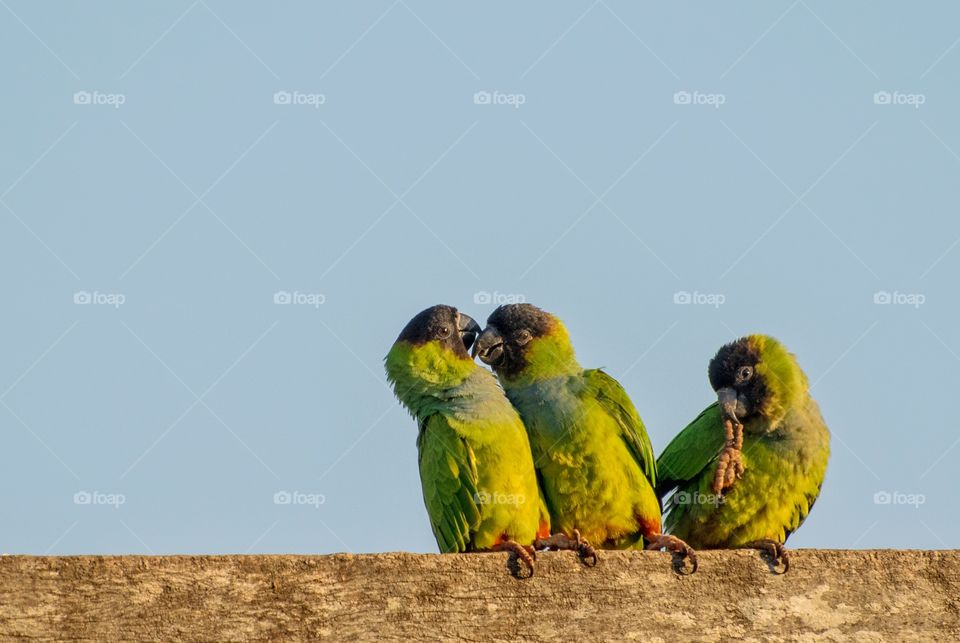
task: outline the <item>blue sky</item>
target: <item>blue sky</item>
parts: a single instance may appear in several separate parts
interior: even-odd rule
[[[835,439],[823,495],[792,546],[946,548],[960,540],[954,463],[960,454],[953,402],[960,380],[958,175],[960,167],[959,7],[943,2],[911,7],[871,2],[680,3],[656,7],[616,1],[441,6],[409,0],[347,4],[291,2],[260,6],[209,0],[156,3],[38,3],[4,0],[0,4],[0,80],[5,90],[0,167],[0,286],[6,304],[0,327],[0,426],[6,454],[0,473],[0,551],[12,553],[111,553],[436,551],[418,488],[414,424],[386,388],[381,361],[406,320],[429,304],[452,303],[482,321],[498,301],[523,298],[564,318],[584,366],[606,368],[632,394],[657,452],[712,399],[705,366],[719,345],[750,331],[774,334],[797,354]]]

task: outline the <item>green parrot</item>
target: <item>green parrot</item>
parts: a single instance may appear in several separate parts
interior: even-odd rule
[[[554,529],[554,542],[562,548],[569,539],[611,549],[667,549],[689,559],[695,572],[697,563],[695,552],[678,538],[661,533],[661,506],[655,491],[657,476],[656,460],[643,424],[627,393],[615,379],[598,369],[583,369],[576,359],[567,329],[557,317],[527,303],[502,305],[491,314],[473,352],[496,372],[501,384],[525,424]]]
[[[405,326],[385,359],[385,371],[397,397],[418,422],[419,468],[425,505],[439,548],[444,553],[480,551],[511,551],[527,565],[532,576],[535,555],[534,540],[549,535],[549,516],[542,499],[524,426],[490,372],[478,366],[467,352],[481,328],[473,319],[450,306],[437,305],[420,312]]]
[[[784,546],[787,538],[803,523],[819,494],[828,463],[830,434],[809,391],[808,381],[793,355],[776,339],[763,335],[749,335],[722,347],[708,365],[709,380],[718,398],[671,441],[658,460],[660,498],[666,499],[664,529],[699,548],[754,548],[769,553],[775,566],[782,561],[784,573],[789,569],[789,558]]]

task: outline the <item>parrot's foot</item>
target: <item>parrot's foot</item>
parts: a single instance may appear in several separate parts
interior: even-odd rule
[[[724,422],[726,437],[725,445],[719,456],[717,467],[712,485],[712,490],[715,495],[721,495],[724,490],[731,488],[738,479],[742,477],[745,470],[742,460],[743,428],[741,423],[727,419]]]
[[[546,538],[537,539],[535,542],[535,549],[544,549],[549,548],[557,550],[564,550],[575,551],[580,559],[585,564],[592,567],[598,563],[598,556],[595,549],[586,539],[582,538],[578,530],[573,530],[574,537],[572,538],[563,533],[556,533]]]
[[[781,574],[785,574],[790,569],[789,554],[783,544],[769,539],[765,539],[747,543],[743,548],[757,549],[766,554],[770,558],[771,571]],[[777,567],[781,563],[783,567],[782,571],[777,572]]]
[[[727,446],[722,450],[718,460],[718,464],[713,483],[712,490],[715,495],[721,495],[722,492],[732,487],[737,480],[742,477],[745,468],[742,462],[742,454],[741,450],[731,446]]]
[[[578,556],[584,563],[592,567],[598,563],[598,557],[596,551],[588,541],[582,538],[579,530],[574,529],[574,540]],[[592,563],[588,563],[587,560],[592,560]]]
[[[673,554],[674,560],[674,565],[678,572],[684,568],[684,559],[689,560],[692,567],[690,574],[696,573],[698,569],[698,559],[695,550],[688,545],[683,540],[671,535],[658,534],[648,539],[649,543],[646,547],[647,550],[658,550],[665,549]]]
[[[495,545],[492,549],[494,551],[504,551],[512,553],[516,561],[521,561],[527,567],[529,574],[525,577],[520,575],[519,565],[515,572],[516,576],[522,578],[531,578],[534,574],[534,564],[536,557],[536,552],[534,546],[524,546],[512,540],[507,540]]]

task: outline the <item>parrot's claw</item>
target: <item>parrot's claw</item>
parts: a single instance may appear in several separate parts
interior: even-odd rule
[[[541,549],[568,550],[576,552],[580,560],[586,565],[592,567],[597,565],[599,559],[597,552],[593,547],[586,539],[582,538],[578,530],[573,530],[574,537],[572,538],[563,533],[557,533],[553,534],[547,538],[543,538],[535,540],[535,549]]]
[[[598,562],[598,556],[595,549],[593,547],[587,540],[582,538],[579,530],[574,529],[574,540],[578,556],[583,563],[591,567],[595,567]],[[592,562],[587,561],[592,560]]]
[[[790,567],[789,551],[782,544],[774,540],[766,539],[750,542],[743,546],[745,548],[756,549],[767,555],[770,560],[771,570],[775,573],[786,574]],[[777,572],[777,567],[781,563],[783,567],[782,571]]]
[[[727,450],[728,456],[727,466],[725,468],[721,491],[731,488],[737,480],[741,478],[745,469],[741,457],[741,450],[732,448]]]
[[[521,576],[518,567],[514,574],[519,578],[531,578],[534,574],[534,565],[536,557],[536,549],[532,546],[524,546],[512,540],[506,540],[494,546],[492,551],[503,551],[510,552],[514,556],[516,561],[522,561],[530,573],[526,576]]]
[[[742,461],[743,427],[739,422],[735,423],[728,419],[724,423],[726,438],[725,445],[719,456],[717,467],[712,485],[712,492],[718,496],[722,495],[723,491],[732,487],[738,479],[742,477],[745,467]]]
[[[674,536],[670,535],[659,534],[651,538],[646,548],[648,550],[658,550],[665,549],[673,554],[674,558],[674,565],[678,572],[684,568],[684,559],[689,560],[692,566],[690,574],[696,573],[698,569],[698,558],[695,550],[688,545],[682,540]]]

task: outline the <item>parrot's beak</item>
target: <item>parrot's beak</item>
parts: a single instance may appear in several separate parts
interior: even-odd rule
[[[464,346],[465,350],[469,352],[477,337],[482,330],[478,323],[471,317],[463,313],[459,313],[458,323],[457,324],[459,333]]]
[[[480,335],[474,346],[473,355],[475,357],[479,356],[480,360],[486,364],[490,365],[494,365],[498,364],[502,357],[504,348],[503,339],[499,332],[493,326],[488,326]]]
[[[737,416],[738,410],[745,411],[742,404],[739,404],[737,392],[732,388],[726,387],[717,391],[718,402],[725,419],[728,419],[735,423],[740,423]]]

